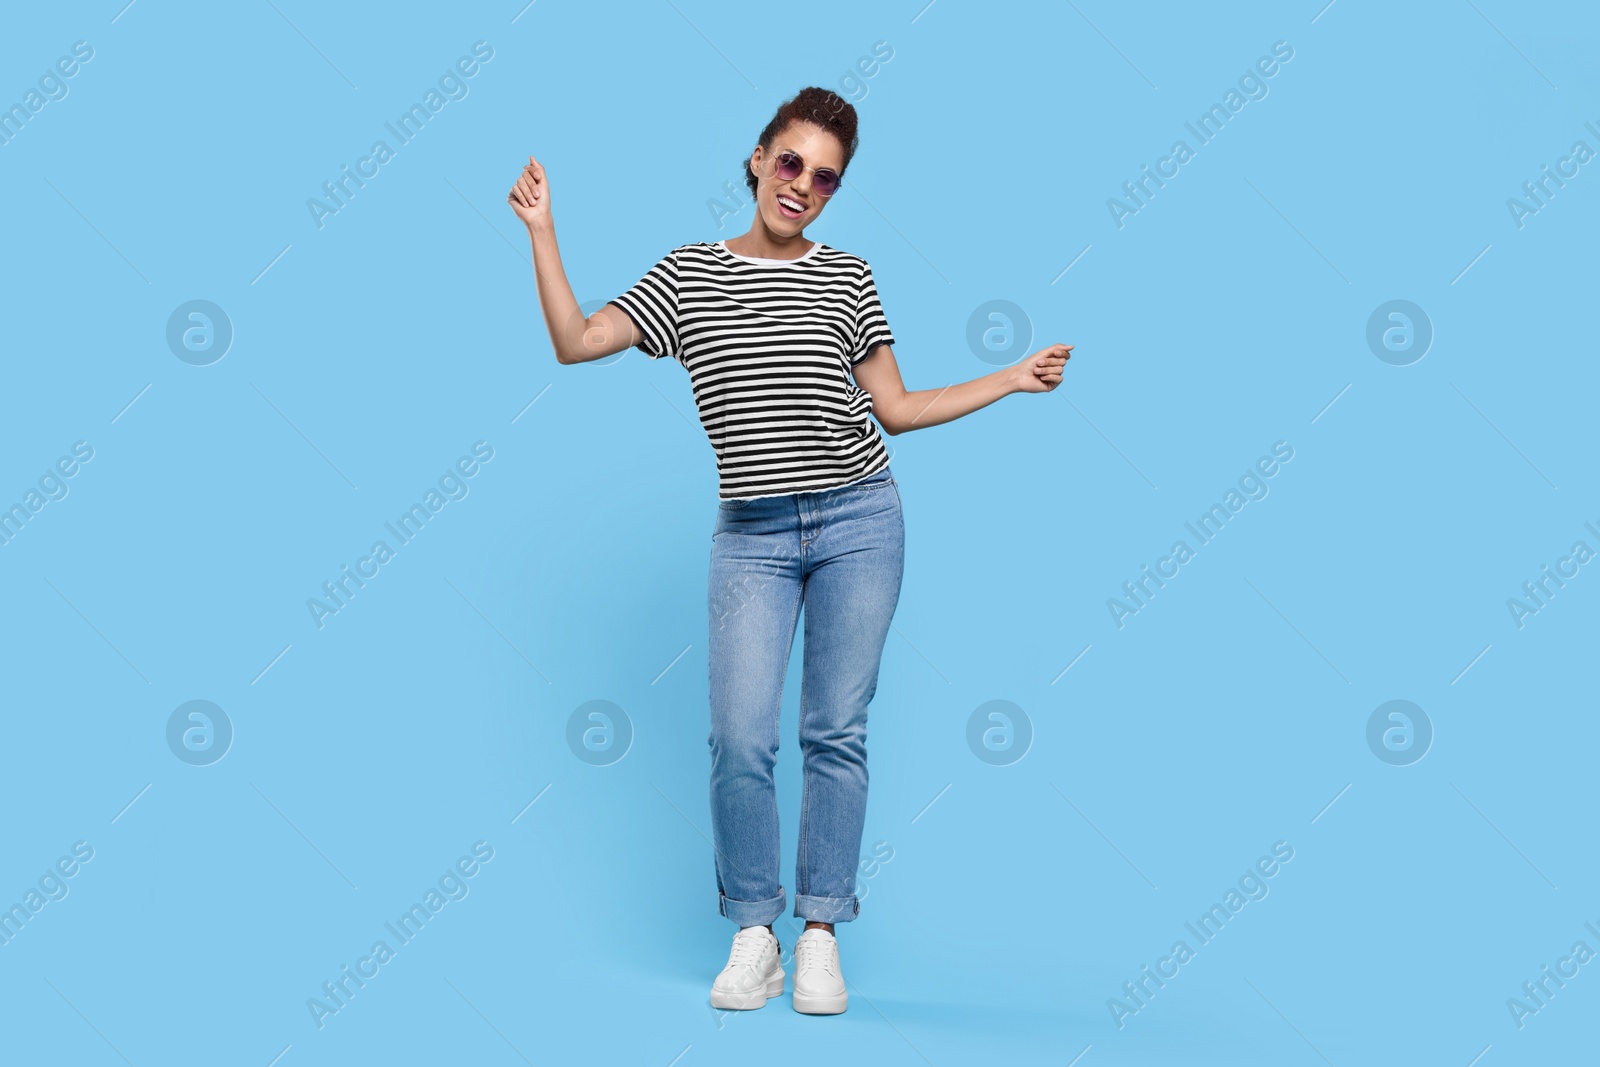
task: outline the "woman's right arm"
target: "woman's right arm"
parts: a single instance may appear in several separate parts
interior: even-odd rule
[[[561,364],[576,364],[600,359],[638,344],[642,338],[631,318],[616,306],[607,304],[585,319],[562,267],[551,214],[549,185],[543,168],[530,154],[529,161],[507,198],[513,210],[529,231],[539,301],[556,357]]]

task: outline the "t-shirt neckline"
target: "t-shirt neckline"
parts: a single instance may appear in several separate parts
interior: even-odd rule
[[[812,258],[822,246],[822,242],[814,241],[810,249],[801,256],[793,259],[783,259],[747,256],[732,252],[727,246],[726,239],[717,241],[714,246],[727,255],[739,261],[765,265],[772,265],[791,264],[804,262]]]

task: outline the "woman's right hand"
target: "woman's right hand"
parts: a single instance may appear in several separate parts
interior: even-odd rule
[[[518,218],[531,228],[537,223],[547,223],[550,219],[550,200],[548,183],[543,167],[530,155],[529,161],[508,195],[508,201]]]

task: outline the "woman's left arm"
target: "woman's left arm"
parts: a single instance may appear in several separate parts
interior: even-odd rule
[[[1074,346],[1057,343],[1034,353],[1017,363],[978,378],[937,389],[906,391],[890,345],[877,345],[869,355],[854,366],[853,372],[858,385],[872,396],[872,412],[886,432],[892,435],[952,421],[1014,392],[1049,392],[1061,383],[1064,365]]]

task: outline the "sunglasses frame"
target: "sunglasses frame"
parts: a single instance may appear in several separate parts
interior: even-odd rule
[[[792,177],[779,180],[792,181],[802,173],[809,171],[813,174],[813,182],[815,183],[815,176],[824,173],[832,175],[834,179],[833,191],[825,194],[816,189],[818,196],[826,200],[837,194],[843,183],[842,175],[830,168],[815,168],[805,165],[803,157],[797,151],[787,148],[774,149],[771,156],[767,157],[769,177],[777,178],[780,158],[785,155],[792,155],[799,163],[801,170]]]

